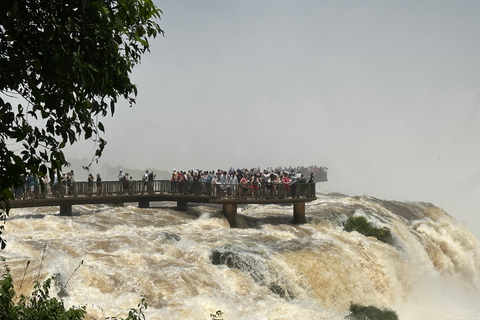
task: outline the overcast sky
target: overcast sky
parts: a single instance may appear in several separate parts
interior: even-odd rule
[[[470,1],[186,1],[159,1],[155,3],[163,12],[160,24],[166,35],[151,41],[151,51],[134,71],[133,78],[139,89],[136,106],[132,108],[119,106],[114,117],[105,119],[107,147],[101,162],[133,168],[184,169],[214,170],[218,168],[316,165],[329,167],[329,182],[316,186],[321,190],[342,192],[351,195],[369,195],[385,199],[433,202],[458,219],[467,223],[480,239],[479,169],[480,159],[480,1]],[[79,159],[90,156],[94,152],[83,144],[71,150],[70,156]]]

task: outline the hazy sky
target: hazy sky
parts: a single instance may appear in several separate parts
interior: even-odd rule
[[[318,165],[329,167],[329,182],[317,185],[322,190],[342,192],[351,195],[369,195],[386,199],[431,202],[443,208],[454,217],[469,224],[476,235],[480,238],[480,169],[480,40],[480,1],[177,1],[155,1],[163,13],[160,23],[166,35],[152,41],[151,53],[145,56],[132,76],[139,89],[136,107],[118,107],[114,117],[105,120],[108,144],[101,162],[133,168],[184,169],[212,169],[233,167]],[[70,152],[71,157],[81,159],[94,153],[83,144]]]

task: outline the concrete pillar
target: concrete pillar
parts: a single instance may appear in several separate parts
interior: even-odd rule
[[[187,211],[188,209],[188,201],[182,200],[178,200],[177,203],[177,210],[182,211]]]
[[[236,228],[236,220],[237,204],[223,204],[223,213],[229,223],[231,228]]]
[[[63,204],[61,205],[60,206],[60,215],[63,216],[72,216],[72,205],[68,204]]]
[[[305,223],[305,202],[297,202],[295,203],[294,203],[293,222],[295,224],[301,224]]]
[[[140,200],[138,203],[139,208],[149,208],[149,201],[147,200]]]

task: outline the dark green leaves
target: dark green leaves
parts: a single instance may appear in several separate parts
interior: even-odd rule
[[[27,167],[35,174],[47,171],[45,167],[59,169],[67,163],[62,150],[67,144],[74,144],[79,138],[96,140],[95,160],[102,155],[106,142],[98,136],[106,129],[96,117],[114,113],[118,98],[125,98],[131,107],[135,102],[138,88],[129,80],[133,67],[140,62],[141,56],[150,49],[148,39],[163,33],[156,21],[160,16],[161,11],[155,7],[152,0],[64,0],[1,0],[0,8],[0,202],[8,202],[9,198],[7,191],[18,183],[18,179]],[[5,93],[23,101],[15,111],[4,97]]]
[[[18,297],[14,290],[13,279],[8,268],[2,276],[0,280],[0,319],[11,320],[23,319],[27,320],[40,319],[65,319],[76,320],[85,319],[86,311],[84,306],[78,307],[65,308],[63,300],[59,300],[55,298],[50,297],[49,293],[52,280],[51,278],[47,279],[42,285],[36,283],[33,291],[30,296],[21,295]]]

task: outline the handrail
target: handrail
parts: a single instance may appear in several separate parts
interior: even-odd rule
[[[26,185],[22,188],[12,190],[16,200],[38,198],[74,197],[85,196],[128,195],[161,194],[169,194],[176,195],[180,194],[210,197],[214,199],[274,199],[297,198],[315,198],[315,183],[294,183],[290,184],[278,183],[262,183],[255,185],[248,183],[243,185],[239,184],[214,184],[210,182],[190,181],[173,182],[168,180],[158,180],[150,181],[136,180],[134,181],[117,181],[87,182],[83,181],[79,182],[64,182],[56,185],[52,184],[44,185],[38,184]]]

